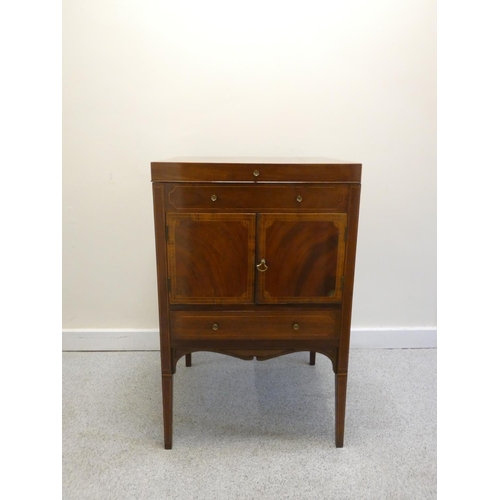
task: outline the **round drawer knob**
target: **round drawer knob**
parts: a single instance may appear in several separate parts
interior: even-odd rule
[[[296,199],[298,203],[302,202],[303,199],[301,195],[298,195]]]
[[[212,328],[214,329],[212,330],[218,330],[219,327],[217,323],[214,323]]]
[[[257,177],[260,175],[260,174],[259,170],[254,170],[253,173],[254,176]]]
[[[217,200],[217,196],[214,194],[211,196],[211,200],[214,202]]]
[[[293,325],[293,329],[296,331],[299,329],[299,325],[296,323]]]

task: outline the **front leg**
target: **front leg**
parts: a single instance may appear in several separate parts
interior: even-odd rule
[[[345,412],[346,406],[347,373],[335,373],[335,430],[336,448],[342,448],[344,443]]]
[[[164,373],[162,375],[162,385],[163,407],[164,431],[164,439],[165,449],[172,449],[172,439],[173,417],[173,375]]]

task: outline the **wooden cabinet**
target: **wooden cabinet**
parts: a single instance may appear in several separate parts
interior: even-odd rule
[[[336,420],[336,446],[343,446],[349,342],[361,174],[361,165],[324,159],[279,160],[231,159],[180,159],[151,163],[153,188],[160,322],[165,448],[172,448],[172,383],[177,361],[185,355],[187,366],[191,366],[191,353],[195,351],[212,351],[247,359],[263,360],[298,351],[310,351],[310,364],[314,364],[316,351],[331,359],[335,376]]]

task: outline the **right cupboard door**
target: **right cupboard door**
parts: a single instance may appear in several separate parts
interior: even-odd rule
[[[347,220],[347,213],[271,214],[259,214],[258,230],[257,267],[257,299],[259,303],[335,303],[342,301],[343,277]]]

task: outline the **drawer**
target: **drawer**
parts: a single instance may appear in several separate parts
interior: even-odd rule
[[[261,210],[287,209],[295,211],[302,209],[312,209],[317,210],[326,209],[330,211],[343,212],[347,211],[349,189],[348,185],[328,186],[321,186],[302,184],[290,184],[278,186],[246,185],[221,186],[216,184],[212,185],[171,185],[166,186],[167,194],[167,203],[169,210],[198,209],[212,210],[216,211],[222,209]]]
[[[273,311],[269,312],[243,311],[237,312],[171,311],[171,338],[177,340],[318,340],[338,339],[340,330],[340,311],[336,310],[326,311],[308,311],[286,312]]]

